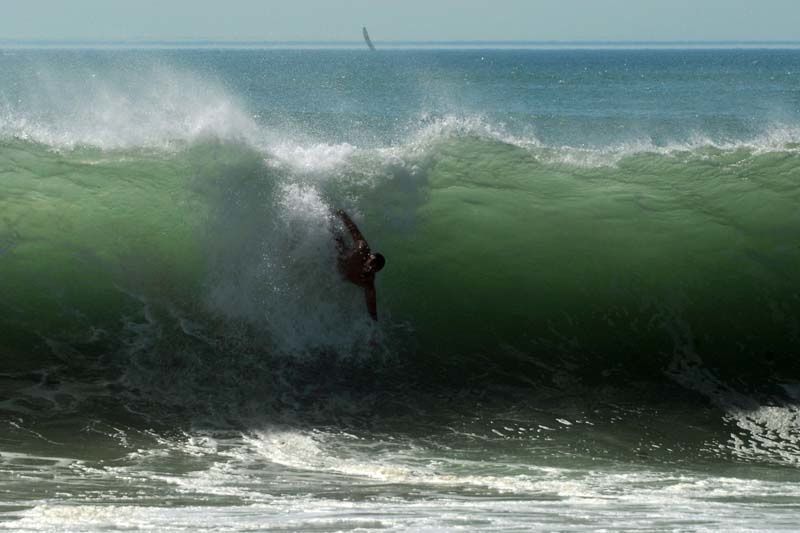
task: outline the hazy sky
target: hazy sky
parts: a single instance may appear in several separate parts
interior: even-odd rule
[[[358,40],[362,25],[367,25],[375,41],[406,40],[800,40],[800,0],[393,0],[0,0],[0,39],[95,40]]]

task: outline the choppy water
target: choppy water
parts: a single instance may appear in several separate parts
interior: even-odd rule
[[[800,394],[798,352],[800,297],[800,50],[391,51],[6,51],[0,55],[0,460],[0,527],[15,530],[378,530],[795,530],[800,508]],[[330,209],[349,210],[373,246],[389,259],[378,283],[380,322],[369,321],[359,289],[343,283],[336,271]]]

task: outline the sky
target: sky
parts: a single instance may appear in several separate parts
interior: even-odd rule
[[[367,25],[374,41],[458,41],[481,40],[584,41],[800,41],[800,0],[354,0],[0,0],[0,40],[113,41],[165,41],[206,40],[233,41],[352,41],[360,39],[361,25]]]

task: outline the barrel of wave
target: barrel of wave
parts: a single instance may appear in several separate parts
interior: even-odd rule
[[[425,194],[407,195],[401,175],[383,184],[365,204],[389,260],[380,293],[394,320],[412,326],[421,358],[435,357],[450,368],[479,373],[493,367],[515,379],[537,376],[543,368],[559,367],[589,377],[616,375],[659,379],[676,359],[692,354],[720,372],[755,379],[770,379],[776,370],[794,368],[790,350],[798,340],[795,322],[800,303],[794,296],[800,275],[800,249],[790,241],[792,228],[797,228],[798,189],[785,174],[798,161],[745,153],[751,166],[737,171],[730,154],[683,158],[654,154],[629,155],[613,165],[583,167],[543,161],[528,151],[500,143],[463,139],[444,147],[432,160],[422,184]],[[397,214],[404,209],[414,211],[413,224]]]

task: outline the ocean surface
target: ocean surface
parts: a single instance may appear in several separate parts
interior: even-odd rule
[[[0,530],[47,531],[797,531],[800,507],[800,50],[213,50],[45,50],[0,48]],[[346,209],[388,265],[377,277],[379,322],[370,321],[360,289],[343,281],[336,269],[332,208]]]

